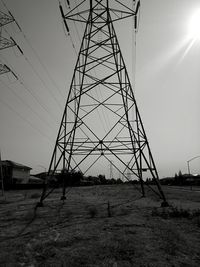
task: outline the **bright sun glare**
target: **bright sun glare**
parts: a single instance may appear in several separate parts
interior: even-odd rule
[[[198,40],[200,41],[200,9],[196,11],[192,17],[189,23],[189,37],[195,41]]]
[[[188,23],[188,34],[186,39],[187,41],[187,46],[179,62],[180,64],[192,48],[195,43],[198,42],[199,44],[200,40],[200,9],[197,9],[191,17],[190,21]]]

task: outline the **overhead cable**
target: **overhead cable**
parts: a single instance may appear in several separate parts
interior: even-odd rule
[[[24,38],[27,43],[33,52],[39,62],[44,69],[47,75],[56,89],[57,89],[62,98],[64,97],[62,92],[58,86],[55,81],[50,74],[47,68],[40,58],[40,57],[37,52],[34,48],[29,40],[29,39],[22,29],[21,27],[15,18],[14,17],[15,22]],[[4,5],[8,11],[10,13],[11,13],[7,6],[5,4],[3,0],[1,0]]]
[[[28,101],[24,101],[24,99],[18,95],[14,89],[10,87],[4,82],[2,82],[4,81],[0,79],[0,82],[9,90],[20,100],[23,104],[24,105],[29,108],[32,112],[33,113],[45,124],[50,128],[53,129],[52,125],[47,122],[47,120],[42,119],[42,117],[26,102]]]
[[[6,102],[1,98],[0,101],[3,104],[9,109],[13,112],[24,121],[30,125],[28,126],[30,126],[44,137],[45,136],[50,142],[52,145],[52,139],[51,141],[50,137],[43,133],[40,129],[35,126],[28,120],[27,119],[27,118],[23,116],[15,109],[14,109],[12,105],[11,105]]]
[[[57,99],[54,95],[48,88],[48,86],[47,86],[45,81],[38,72],[34,66],[28,58],[24,53],[22,49],[20,47],[11,36],[10,38],[15,44],[21,53],[24,57],[27,63],[29,64],[33,71],[42,83],[44,87],[50,94],[58,106],[61,111],[61,109],[60,104]],[[10,34],[6,31],[8,35]],[[15,74],[12,71],[13,75]]]

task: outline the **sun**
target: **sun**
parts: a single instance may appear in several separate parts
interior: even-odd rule
[[[199,40],[200,42],[200,9],[196,11],[191,18],[189,22],[189,37],[194,40]]]

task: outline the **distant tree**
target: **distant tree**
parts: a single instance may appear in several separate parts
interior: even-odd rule
[[[154,182],[154,180],[150,178],[147,178],[146,181],[143,182],[146,184],[153,184]],[[138,179],[138,181],[139,181],[139,180]]]
[[[180,177],[182,177],[182,173],[180,169],[178,175]]]
[[[71,185],[80,185],[81,180],[83,180],[83,173],[80,171],[76,172],[73,172],[71,175]]]
[[[82,172],[79,171],[77,172],[73,170],[74,171],[67,172],[64,170],[57,176],[57,180],[59,184],[63,184],[63,182],[64,182],[66,186],[79,186],[82,179],[83,179],[83,175]]]
[[[113,178],[108,180],[107,179],[107,183],[112,184],[116,184],[116,180]]]
[[[178,174],[176,173],[175,172],[174,185],[183,185],[184,179],[183,175],[182,174],[181,170],[179,170]]]
[[[100,175],[102,174],[98,175],[98,177],[100,181],[101,184],[106,184],[107,183],[107,179],[106,181],[105,175]]]
[[[122,184],[123,182],[119,177],[116,181],[117,184]]]

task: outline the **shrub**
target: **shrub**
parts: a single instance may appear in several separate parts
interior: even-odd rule
[[[191,218],[191,219],[195,217],[199,217],[200,215],[200,210],[196,210],[192,211],[188,209],[186,209],[175,207],[169,207],[171,208],[159,210],[158,208],[154,208],[152,211],[152,216],[157,216],[161,217],[165,219],[170,218]]]
[[[97,207],[90,207],[88,211],[89,214],[91,218],[93,218],[97,216],[98,212],[99,211],[95,208]]]
[[[198,217],[197,220],[197,225],[200,229],[200,217]]]
[[[34,193],[30,195],[31,200],[32,199],[35,199],[40,197],[40,194],[38,193]]]
[[[181,208],[179,209],[176,207],[172,207],[172,209],[169,213],[169,216],[172,217],[185,218],[189,218],[191,214],[190,211],[191,210]]]

